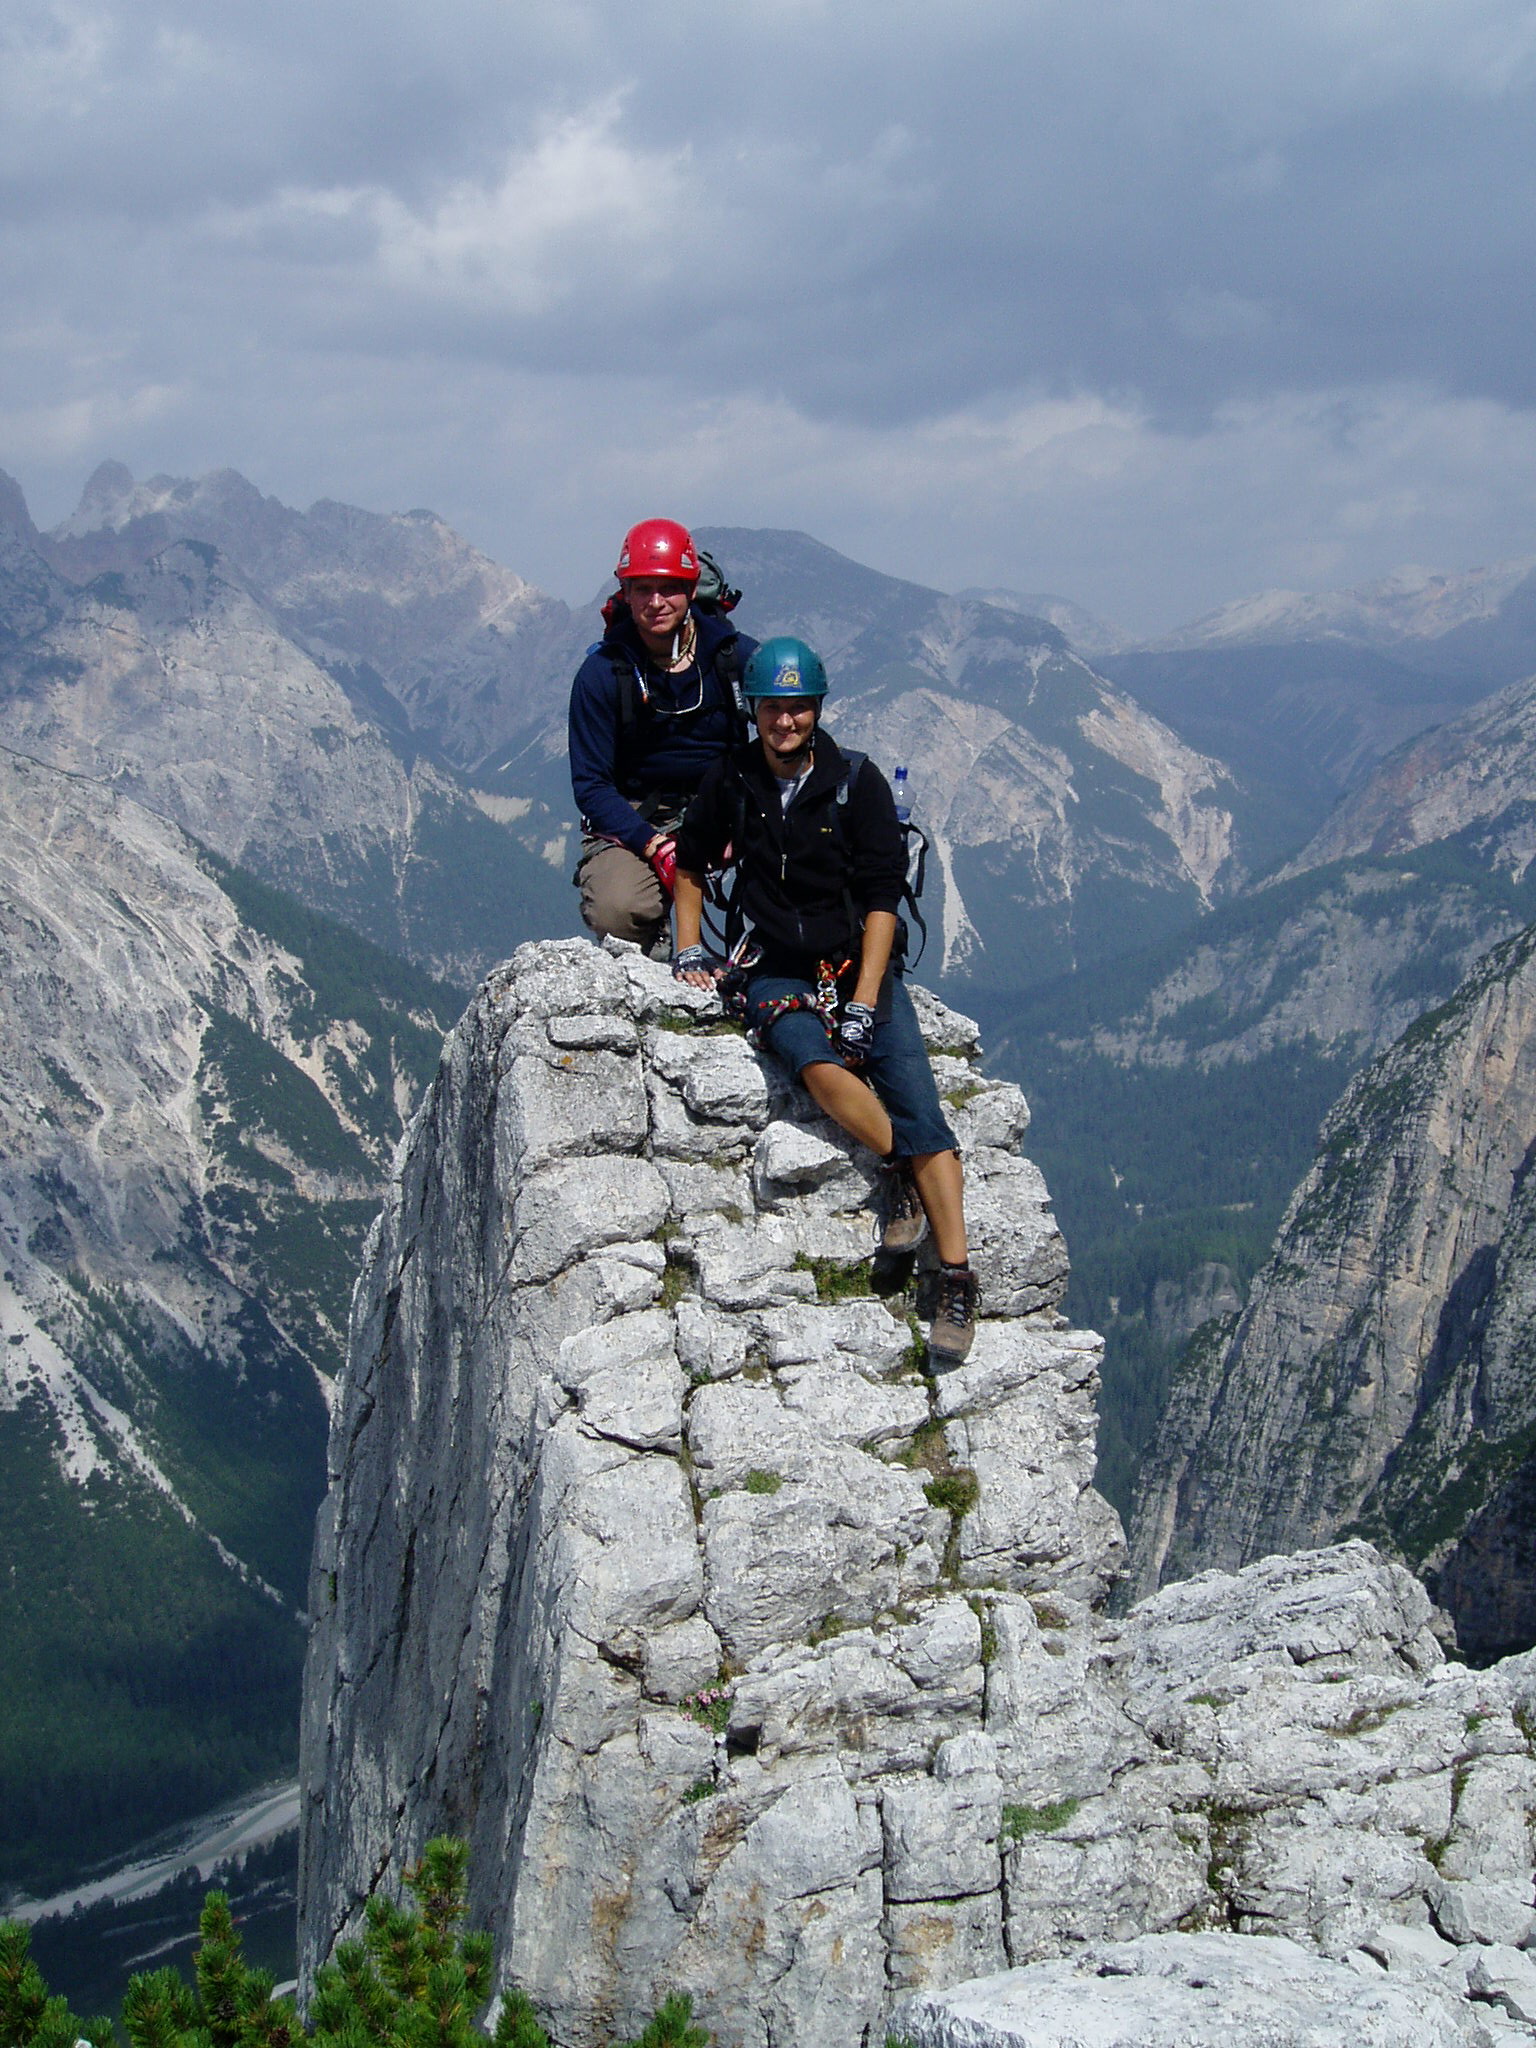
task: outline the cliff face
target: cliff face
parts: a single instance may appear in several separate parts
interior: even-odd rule
[[[1518,881],[1524,878],[1536,848],[1531,797],[1536,778],[1536,678],[1526,677],[1393,753],[1359,789],[1346,796],[1311,842],[1282,871],[1287,876],[1358,855],[1394,855],[1460,835],[1470,855],[1480,864]]]
[[[448,992],[214,861],[176,828],[116,790],[0,749],[0,1497],[0,1580],[9,1588],[0,1640],[0,1806],[10,1818],[0,1845],[0,1882],[44,1886],[291,1765],[309,1530],[323,1486],[328,1388],[341,1363],[352,1272],[411,1099],[435,1067]]]
[[[603,2040],[673,1982],[695,1991],[722,2039],[765,2039],[763,2014],[822,2014],[804,2040],[856,2041],[884,2001],[887,1971],[918,1967],[935,1896],[963,1899],[956,1938],[973,1962],[1002,1962],[997,1758],[981,1730],[989,1602],[1034,1622],[1027,1595],[1072,1603],[1100,1596],[1121,1551],[1118,1521],[1090,1488],[1097,1340],[1061,1326],[1065,1255],[1038,1175],[1013,1149],[1027,1115],[1018,1091],[973,1073],[964,1021],[924,1004],[968,1156],[970,1224],[988,1310],[969,1364],[934,1387],[915,1369],[911,1328],[867,1289],[870,1173],[740,1037],[678,1030],[708,1005],[652,964],[575,942],[527,948],[488,982],[458,1031],[407,1145],[360,1286],[317,1563],[305,1726],[304,1953],[311,1967],[398,1857],[445,1827],[470,1836],[479,1905],[509,1971],[553,2017],[561,2041]],[[974,1839],[953,1839],[956,1815],[991,1814]],[[728,1709],[712,1699],[725,1674],[737,1674]]]
[[[1422,1587],[1363,1543],[1167,1588],[1121,1624],[1094,1611],[1121,1551],[1117,1523],[1089,1486],[1097,1343],[1056,1314],[1066,1263],[1038,1175],[1014,1150],[1026,1118],[1018,1091],[974,1072],[965,1023],[923,1000],[941,1086],[956,1107],[988,1312],[966,1368],[932,1381],[917,1371],[906,1322],[867,1290],[868,1171],[761,1059],[652,962],[576,943],[529,946],[488,981],[448,1045],[436,1084],[405,1141],[357,1295],[315,1561],[303,1742],[302,1954],[310,1972],[434,1832],[471,1840],[474,1918],[495,1936],[500,1980],[526,1987],[560,2048],[591,2048],[634,2029],[665,1992],[686,1990],[723,2048],[872,2048],[891,2027],[926,2042],[933,1999],[965,1979],[1145,1933],[1285,1932],[1317,1955],[1404,1979],[1391,2007],[1437,2015],[1423,2042],[1492,2043],[1465,1998],[1471,1969],[1536,1935],[1528,1809],[1536,1807],[1536,1658],[1477,1673],[1443,1666]],[[1378,2038],[1331,2005],[1336,2038]]]
[[[1536,1423],[1536,1371],[1531,1367],[1532,1199],[1528,1176],[1536,1094],[1536,930],[1528,930],[1494,951],[1449,1004],[1423,1019],[1357,1079],[1325,1124],[1316,1164],[1298,1190],[1244,1315],[1199,1342],[1176,1389],[1139,1497],[1134,1537],[1136,1584],[1311,1545],[1355,1525],[1392,1543],[1418,1567],[1436,1571],[1469,1646],[1488,1652],[1530,1639],[1536,1604],[1517,1562],[1525,1552],[1512,1511]]]

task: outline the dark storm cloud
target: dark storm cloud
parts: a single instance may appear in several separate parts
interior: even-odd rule
[[[842,532],[902,543],[893,487],[956,493],[971,520],[956,569],[985,551],[993,578],[1039,581],[1050,561],[1020,562],[1013,531],[1049,493],[1080,503],[1085,555],[1117,489],[1116,524],[1190,498],[1185,549],[1205,548],[1208,578],[1382,568],[1372,551],[1446,544],[1423,499],[1464,489],[1444,448],[1484,437],[1455,407],[1508,409],[1511,464],[1536,394],[1533,247],[1536,9],[1484,0],[1360,0],[1360,4],[972,4],[950,9],[862,0],[529,10],[486,0],[191,6],[190,0],[62,1],[13,13],[0,48],[0,342],[9,376],[8,465],[46,480],[93,455],[157,447],[156,465],[243,459],[281,488],[325,465],[324,489],[459,506],[483,523],[498,433],[455,431],[452,396],[501,418],[500,460],[564,461],[545,491],[588,521],[633,484],[611,455],[616,431],[659,482],[685,440],[684,484],[724,490],[729,436],[754,475],[716,515],[742,522],[843,477]],[[1240,557],[1213,498],[1250,464],[1293,479],[1285,502],[1251,504],[1252,544]],[[1494,476],[1468,529],[1472,548],[1502,520],[1527,521],[1505,549],[1530,544],[1535,505]]]

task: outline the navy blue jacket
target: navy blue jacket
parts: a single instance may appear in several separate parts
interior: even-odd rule
[[[586,656],[572,684],[568,723],[571,783],[586,831],[615,840],[641,856],[656,828],[638,815],[634,802],[661,791],[691,797],[711,764],[742,738],[744,729],[729,688],[715,672],[715,657],[728,642],[734,642],[742,670],[757,644],[716,613],[692,611],[697,633],[697,666],[684,676],[665,675],[652,666],[626,607],[620,607],[602,642]],[[624,724],[614,656],[628,663],[635,679],[633,721]]]
[[[735,750],[710,771],[688,810],[677,843],[678,865],[700,876],[721,865],[727,843],[732,843],[741,889],[741,908],[765,954],[765,971],[801,973],[820,959],[858,952],[863,919],[870,911],[900,912],[907,871],[906,847],[888,781],[867,757],[849,781],[841,807],[836,799],[849,765],[825,728],[817,728],[812,772],[784,811],[781,783],[768,766],[760,741]]]

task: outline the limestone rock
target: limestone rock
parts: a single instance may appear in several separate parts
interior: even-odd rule
[[[1136,1590],[1207,1566],[1230,1569],[1269,1552],[1327,1543],[1345,1526],[1378,1536],[1424,1575],[1455,1614],[1461,1645],[1480,1660],[1531,1641],[1536,1625],[1530,1509],[1536,1477],[1528,1446],[1536,1419],[1536,1376],[1530,1371],[1532,1274],[1536,1264],[1536,1187],[1526,1170],[1536,1086],[1536,926],[1488,953],[1451,1001],[1425,1016],[1353,1082],[1324,1124],[1315,1163],[1297,1190],[1243,1316],[1196,1341],[1187,1353],[1140,1486],[1132,1535]]]
[[[1063,1327],[1049,1272],[1066,1268],[1041,1192],[989,1241],[996,1284],[967,1365],[934,1381],[920,1372],[906,1316],[868,1292],[870,1167],[784,1081],[638,954],[573,942],[525,948],[490,980],[448,1043],[436,1085],[404,1144],[358,1294],[317,1551],[304,1731],[303,1954],[309,1972],[433,1833],[470,1838],[474,1917],[493,1934],[501,1977],[527,1989],[559,2048],[594,2048],[637,2028],[668,1990],[687,1990],[721,2048],[879,2048],[889,2027],[918,2041],[1058,2041],[1062,2033],[1007,2031],[1011,2011],[1038,2027],[1066,1985],[1079,2013],[1178,2012],[1207,2032],[1103,2032],[1076,2040],[1503,2043],[1524,1978],[1508,1956],[1531,1936],[1536,1654],[1478,1672],[1445,1664],[1424,1588],[1361,1541],[1172,1584],[1118,1621],[1100,1609],[1122,1553],[1118,1523],[1090,1486],[1099,1340]],[[993,1137],[1024,1125],[1018,1093],[969,1069],[965,1106]],[[1002,1149],[971,1181],[1028,1190],[1031,1173]],[[1041,1306],[1021,1315],[1021,1238],[1036,1244]],[[1015,1993],[958,1988],[1010,1965],[1040,1991]],[[963,1044],[966,1028],[923,1002],[932,1038]],[[642,1133],[610,1107],[645,1098]],[[558,1123],[540,1121],[560,1057]]]
[[[1144,1937],[1123,1943],[1094,1945],[1073,1956],[962,1986],[945,1996],[914,1998],[897,2008],[894,2026],[913,2048],[1232,2048],[1319,2048],[1322,2043],[1349,2043],[1351,2048],[1487,2048],[1487,2033],[1448,1989],[1437,1997],[1423,1986],[1364,1980],[1349,1968],[1309,1956],[1286,1938],[1250,1942],[1218,1934]]]
[[[1120,1554],[1119,1526],[1091,1488],[1096,1341],[1057,1327],[1066,1260],[1038,1173],[1007,1148],[1028,1121],[1019,1091],[972,1068],[975,1028],[925,997],[921,1012],[951,1081],[963,1074],[986,1317],[974,1362],[941,1387],[921,1373],[906,1312],[869,1292],[874,1170],[775,1065],[718,1025],[716,1009],[631,950],[577,942],[528,946],[489,980],[447,1047],[437,1083],[403,1146],[357,1299],[317,1562],[305,1725],[305,1959],[310,1969],[428,1836],[449,1828],[470,1836],[477,1912],[496,1937],[500,1969],[528,1989],[563,2047],[608,2040],[678,1985],[724,2042],[844,2045],[883,2026],[890,1992],[1003,1962],[1001,1752],[985,1731],[990,1602],[1005,1585],[1072,1600],[1104,1589]],[[938,1484],[957,1462],[976,1500]]]

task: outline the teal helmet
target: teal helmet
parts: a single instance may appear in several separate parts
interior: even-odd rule
[[[759,645],[748,661],[743,675],[742,692],[749,703],[776,698],[825,698],[828,687],[825,668],[820,658],[806,642],[793,636],[782,635],[773,637]]]

